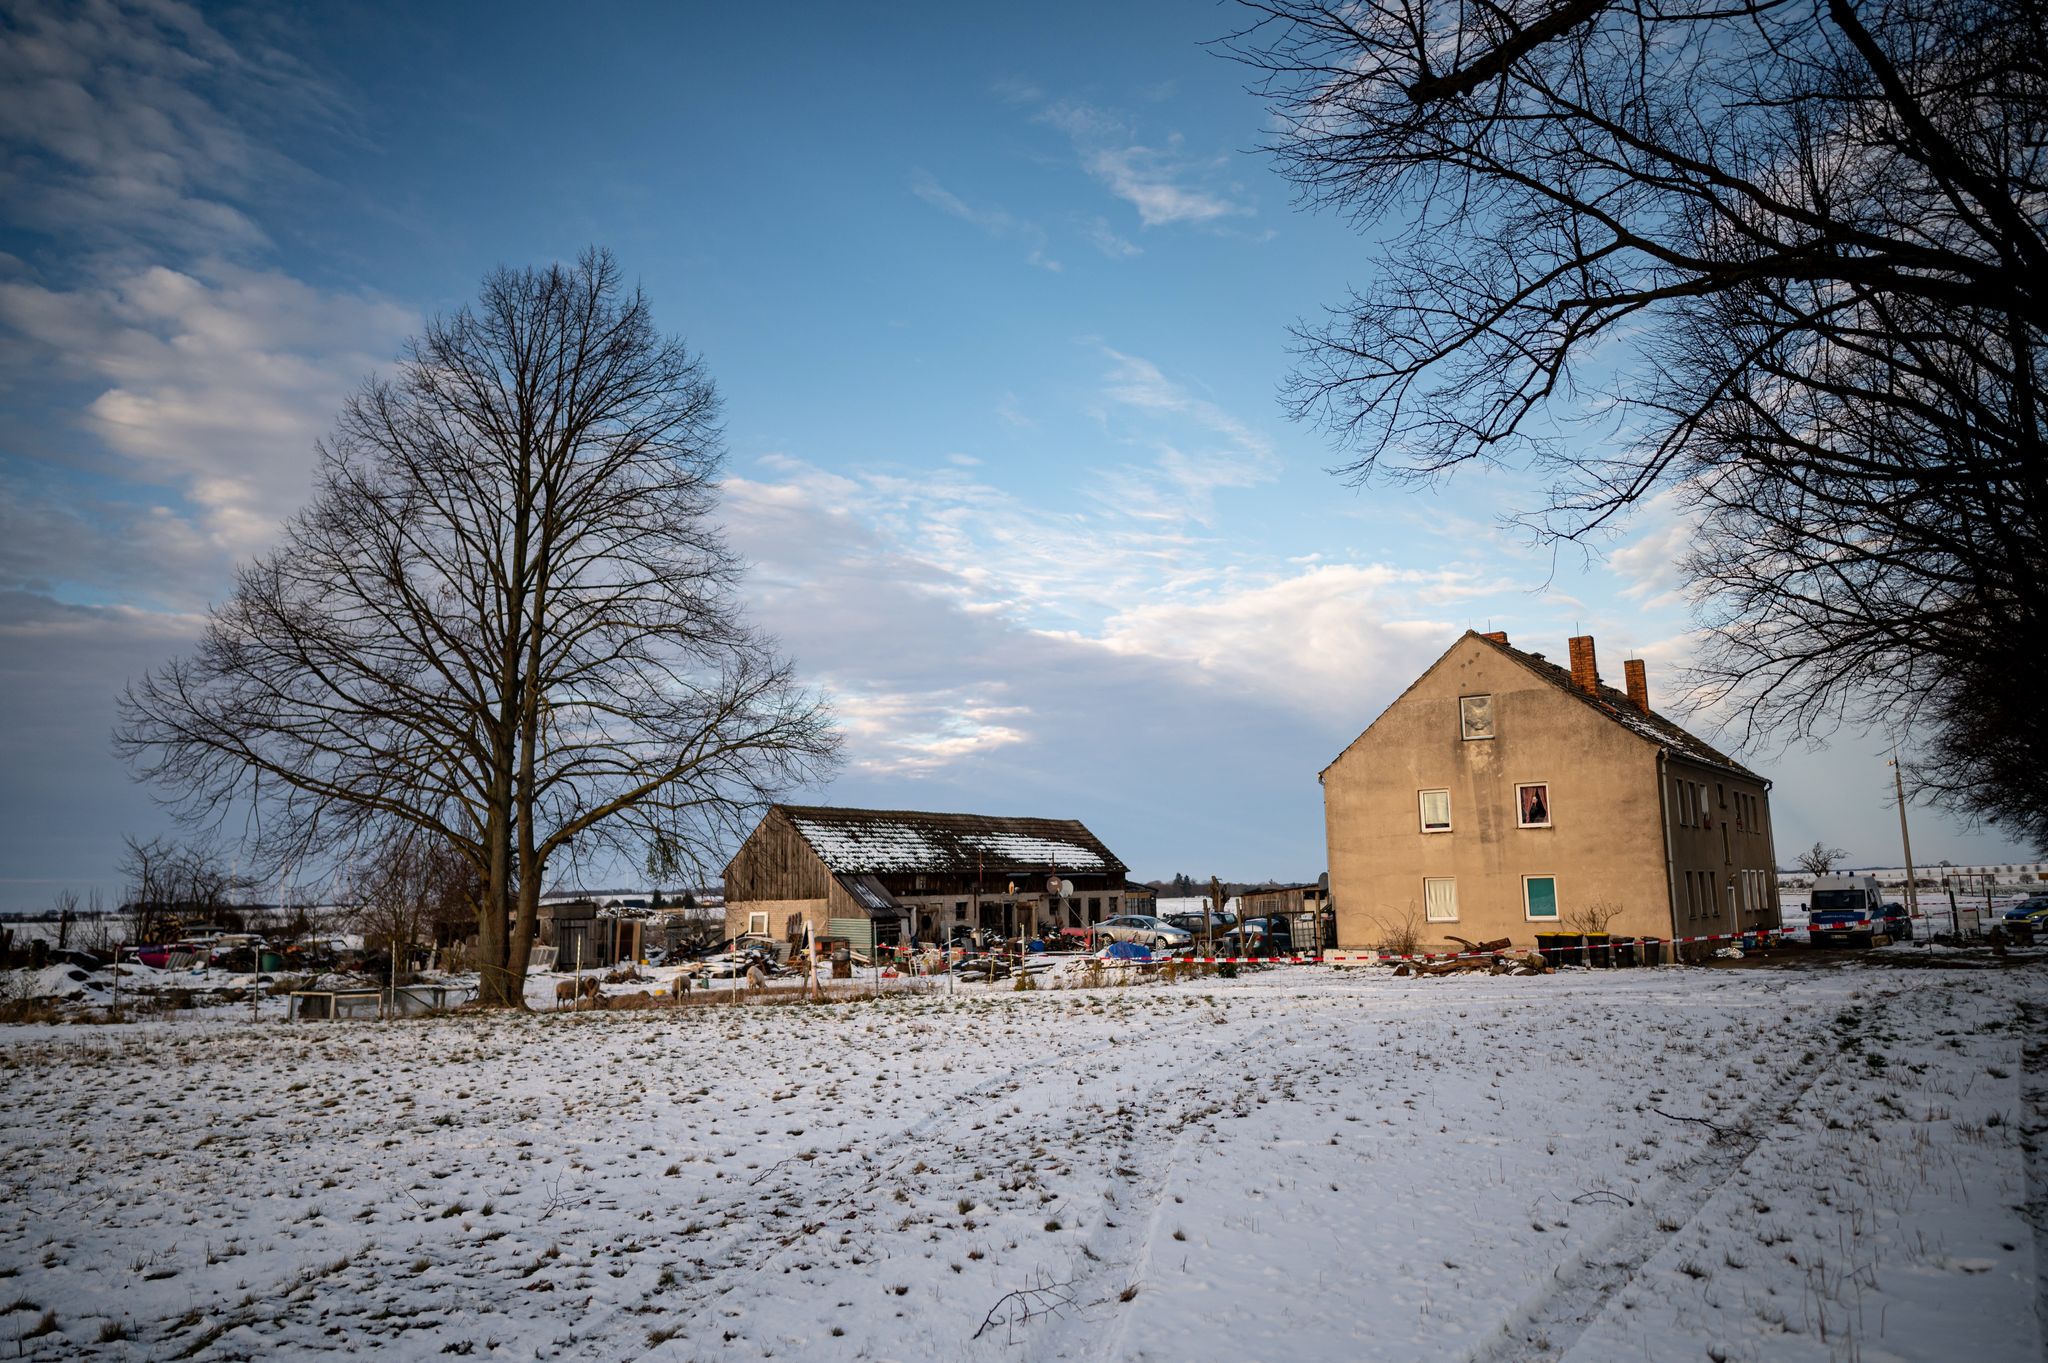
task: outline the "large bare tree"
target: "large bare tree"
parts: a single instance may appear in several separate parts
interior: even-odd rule
[[[259,842],[274,858],[329,859],[410,828],[438,839],[473,865],[483,892],[476,908],[485,1001],[518,1005],[550,862],[640,853],[650,840],[704,863],[763,801],[819,775],[836,760],[837,737],[821,704],[794,684],[788,662],[747,624],[734,592],[740,570],[714,519],[721,446],[715,390],[696,355],[655,329],[646,297],[625,285],[610,254],[591,250],[574,265],[492,272],[475,304],[433,321],[406,347],[393,378],[366,381],[319,452],[318,490],[273,550],[245,567],[194,651],[133,684],[125,695],[116,746],[193,821],[252,809]]]
[[[1377,278],[1299,336],[1289,401],[1336,433],[1352,478],[1433,479],[1485,463],[1533,470],[1547,487],[1523,517],[1540,537],[1586,539],[1663,493],[1695,531],[1684,560],[1706,639],[1696,694],[1744,716],[1753,738],[1880,722],[1928,738],[1927,787],[1954,807],[2048,837],[2039,802],[2026,787],[1981,777],[2048,765],[2048,736],[2027,703],[2023,644],[2048,627],[2048,559],[2036,527],[2048,521],[2042,343],[2048,307],[2048,10],[2021,0],[1338,0],[1249,0],[1257,19],[1225,45],[1256,68],[1279,121],[1271,150],[1308,201],[1383,227]]]

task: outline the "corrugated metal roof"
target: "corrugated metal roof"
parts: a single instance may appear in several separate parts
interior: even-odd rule
[[[873,875],[839,874],[835,878],[853,900],[872,917],[892,918],[901,917],[901,905]]]
[[[979,815],[778,805],[827,868],[838,875],[916,872],[982,872],[988,875],[1058,871],[1117,874],[1128,870],[1080,821]]]

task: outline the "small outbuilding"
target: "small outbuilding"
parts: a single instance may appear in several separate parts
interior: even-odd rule
[[[919,941],[944,942],[962,927],[1002,936],[1033,935],[1086,926],[1124,912],[1126,867],[1082,822],[1072,820],[786,805],[774,805],[725,868],[726,931],[731,939],[745,936],[801,943],[807,925],[816,936],[845,939],[858,951]]]

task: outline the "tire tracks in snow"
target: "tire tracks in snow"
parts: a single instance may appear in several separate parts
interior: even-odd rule
[[[1656,1189],[1646,1191],[1615,1225],[1554,1270],[1553,1285],[1512,1313],[1494,1335],[1465,1356],[1468,1363],[1521,1363],[1536,1353],[1563,1359],[1619,1293],[1636,1281],[1647,1262],[1696,1220],[1712,1198],[1835,1063],[1837,1052],[1815,1047],[1812,1058],[1784,1072],[1770,1090],[1721,1126],[1741,1134],[1731,1138],[1716,1135],[1698,1155],[1673,1169]],[[1850,1005],[1888,1002],[1900,990],[1871,988],[1852,994]]]
[[[1039,1052],[972,1085],[912,1123],[893,1132],[866,1135],[851,1159],[826,1166],[827,1157],[808,1163],[802,1181],[809,1196],[804,1210],[794,1217],[775,1218],[749,1183],[724,1205],[692,1209],[693,1217],[723,1217],[730,1232],[704,1251],[686,1256],[690,1271],[664,1296],[662,1318],[682,1327],[680,1338],[698,1339],[711,1328],[718,1302],[744,1280],[766,1270],[836,1224],[874,1230],[871,1219],[885,1213],[888,1180],[913,1168],[925,1154],[953,1157],[977,1122],[1007,1127],[1010,1114],[991,1112],[987,1104],[1052,1071],[1065,1071],[1096,1056],[1111,1055],[1118,1073],[1141,1068],[1160,1047],[1177,1052],[1191,1030],[1209,1024],[1209,1009],[1187,1009],[1188,1016],[1146,1021],[1147,1033],[1137,1040],[1115,1037],[1051,1054]],[[577,1333],[593,1341],[615,1339],[627,1313],[614,1306]],[[1045,1111],[1026,1110],[1018,1116],[1045,1142],[1052,1138]],[[1204,1056],[1150,1086],[1152,1092],[1211,1059]],[[1007,1132],[972,1132],[974,1139],[986,1142],[1006,1139]],[[582,1355],[609,1358],[615,1355],[594,1343]]]

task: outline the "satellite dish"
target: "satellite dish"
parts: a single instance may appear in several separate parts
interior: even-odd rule
[[[1062,880],[1058,883],[1061,896],[1071,898],[1074,894],[1074,888],[1073,883],[1069,880]]]

